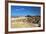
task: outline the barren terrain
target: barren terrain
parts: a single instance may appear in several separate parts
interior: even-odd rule
[[[11,25],[13,26],[10,27],[15,28],[24,28],[35,27],[40,27],[40,16],[34,16],[30,17],[12,17],[11,23],[12,21]]]

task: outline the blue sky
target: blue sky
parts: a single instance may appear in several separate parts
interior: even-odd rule
[[[40,15],[40,7],[30,6],[11,6],[11,16],[26,16],[27,15],[36,16]]]

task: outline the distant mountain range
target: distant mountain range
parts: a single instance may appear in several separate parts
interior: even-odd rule
[[[38,17],[38,16],[30,16],[30,15],[27,15],[27,16],[11,16],[12,18],[15,18],[15,17]],[[39,16],[40,17],[40,16]]]

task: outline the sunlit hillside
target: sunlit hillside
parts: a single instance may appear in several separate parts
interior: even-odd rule
[[[13,23],[11,24],[12,26],[10,27],[15,28],[24,28],[35,27],[40,27],[40,16],[36,16],[28,17],[24,17],[20,16],[22,17],[12,17],[11,22]]]

